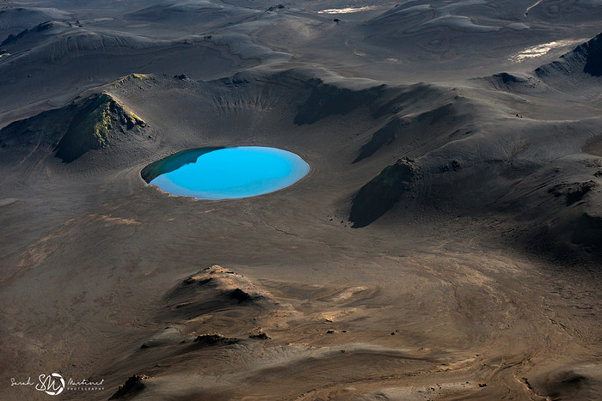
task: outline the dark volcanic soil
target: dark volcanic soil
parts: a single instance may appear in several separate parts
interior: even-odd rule
[[[49,399],[33,385],[10,385],[56,372],[66,380],[103,382],[101,388],[87,390],[68,384],[59,398],[78,400],[130,399],[135,400],[597,400],[602,398],[600,265],[602,261],[602,150],[602,79],[599,73],[601,5],[596,1],[516,1],[310,2],[175,1],[74,1],[0,2],[0,220],[0,302],[2,306],[0,400]],[[235,145],[275,146],[295,152],[310,164],[311,172],[295,185],[268,195],[244,199],[213,201],[171,196],[147,184],[173,153]]]

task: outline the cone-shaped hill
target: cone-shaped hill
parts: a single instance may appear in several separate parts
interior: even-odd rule
[[[38,147],[51,147],[57,157],[67,163],[72,162],[87,152],[104,148],[108,146],[119,136],[134,134],[141,134],[140,130],[145,127],[146,123],[109,94],[104,93],[92,95],[80,101],[61,108],[48,111],[27,119],[15,122],[0,130],[0,147],[29,147],[34,143],[38,143]]]

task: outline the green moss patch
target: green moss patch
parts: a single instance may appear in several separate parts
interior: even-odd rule
[[[65,134],[56,147],[56,156],[60,158],[65,162],[71,162],[90,150],[97,150],[105,147],[110,144],[115,131],[123,132],[138,127],[145,127],[145,123],[108,94],[92,95],[76,107],[75,114]]]

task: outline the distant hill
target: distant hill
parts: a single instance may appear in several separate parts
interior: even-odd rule
[[[561,56],[559,60],[553,62],[542,66],[535,70],[535,74],[541,78],[558,73],[565,74],[572,74],[582,72],[590,75],[596,77],[602,76],[602,32],[589,41],[578,46],[572,51]]]

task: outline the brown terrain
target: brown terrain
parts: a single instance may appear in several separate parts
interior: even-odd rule
[[[56,372],[66,379],[102,382],[102,389],[65,389],[56,400],[294,400],[298,401],[529,400],[602,400],[602,270],[602,2],[594,0],[551,1],[295,1],[275,5],[262,0],[80,1],[0,1],[0,306],[0,400],[46,400],[54,397],[27,385],[10,385]],[[203,200],[166,194],[142,178],[154,174],[151,163],[183,150],[241,145],[271,146],[295,152],[311,165],[311,172],[296,184],[271,194],[234,200]]]

